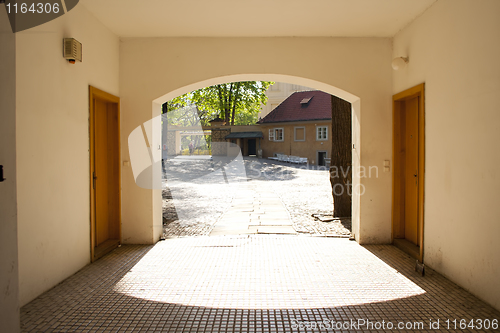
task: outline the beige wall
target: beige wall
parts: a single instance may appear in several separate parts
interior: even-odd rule
[[[16,185],[16,103],[15,40],[15,35],[11,30],[6,11],[0,10],[0,112],[1,116],[0,125],[0,165],[3,165],[5,181],[0,182],[0,286],[1,293],[0,300],[0,323],[2,331],[15,333],[19,331],[18,249],[17,234],[17,208]]]
[[[17,33],[17,154],[19,262],[20,301],[23,305],[80,269],[90,261],[89,179],[89,129],[88,84],[118,96],[119,40],[110,32],[81,5],[59,18],[24,32]],[[62,56],[62,37],[74,37],[83,44],[83,62],[70,65]]]
[[[465,1],[461,0],[440,0],[420,17],[394,37],[394,56],[408,55],[410,59],[408,67],[394,73],[393,94],[423,82],[426,84],[426,152],[424,256],[425,263],[494,306],[500,309],[500,208],[498,204],[500,183],[498,172],[500,161],[500,96],[500,2],[496,0]]]
[[[261,129],[259,125],[235,125],[231,126],[226,126],[222,128],[229,128],[231,129],[231,133],[242,132],[246,132],[261,131]]]
[[[355,169],[360,164],[382,168],[384,160],[391,158],[391,95],[392,71],[390,65],[392,53],[392,40],[387,38],[122,38],[120,56],[120,92],[122,99],[122,143],[127,142],[128,135],[138,126],[159,114],[160,104],[183,93],[214,84],[240,80],[266,80],[284,82],[312,87],[341,97],[353,103],[353,142],[357,143],[353,161]],[[391,203],[391,173],[380,173],[378,178],[353,179],[355,186],[360,180],[367,190],[361,198],[354,198],[353,203],[358,210],[354,213],[353,224],[357,239],[362,243],[389,243],[391,239],[390,211]],[[123,236],[126,243],[154,243],[161,233],[161,196],[154,191],[138,188],[134,182],[131,168],[123,168],[122,178],[123,184]],[[124,160],[129,159],[128,146],[122,144],[122,155]],[[262,58],[262,49],[270,50],[268,56]],[[360,219],[363,223],[360,229],[357,224]]]
[[[317,151],[327,151],[327,158],[330,158],[331,150],[331,121],[325,122],[308,122],[288,124],[284,123],[261,125],[264,137],[261,144],[264,158],[271,157],[278,153],[294,156],[307,157],[309,165],[317,165]],[[284,128],[284,142],[274,141],[269,141],[269,129],[274,128]],[[328,126],[328,139],[320,141],[316,140],[316,126]],[[305,141],[295,141],[294,130],[295,127],[305,128]]]

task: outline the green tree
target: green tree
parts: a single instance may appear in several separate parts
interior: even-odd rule
[[[168,113],[167,121],[169,125],[182,126],[192,126],[199,125],[200,121],[200,112],[196,109],[196,105],[191,102],[191,93],[190,93],[177,97],[167,102],[163,106],[162,114]]]
[[[207,87],[185,94],[167,102],[167,112],[174,111],[184,106],[195,104],[196,105],[202,125],[207,125],[210,120],[217,117],[224,119],[228,125],[244,125],[256,123],[261,104],[266,104],[267,100],[266,91],[273,82],[261,81],[244,81],[238,82],[226,83]]]
[[[261,105],[267,103],[266,90],[275,82],[259,81],[244,81],[221,84],[207,87],[193,91],[177,97],[165,103],[162,109],[163,114],[168,113],[168,125],[181,126],[192,126],[197,125],[208,126],[210,120],[219,117],[225,120],[227,125],[241,125],[256,124]],[[194,135],[189,138],[184,138],[186,142],[193,140],[198,147],[200,143],[201,136]],[[206,136],[205,140],[210,147],[211,140],[211,136]]]
[[[162,110],[162,114],[166,115],[168,112],[168,116],[162,118],[163,133],[166,133],[166,126],[172,125],[174,126],[185,127],[196,126],[200,125],[200,118],[203,119],[195,104],[192,103],[192,93],[188,93],[177,97],[163,104]],[[190,142],[193,141],[196,148],[210,148],[210,136],[204,136],[192,134],[187,136],[182,136],[181,141],[181,147],[187,148]],[[203,136],[206,140],[202,140]]]

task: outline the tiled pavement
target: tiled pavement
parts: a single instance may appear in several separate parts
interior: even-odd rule
[[[169,167],[171,180],[178,180],[180,176],[190,175],[193,179],[188,179],[177,186],[165,181],[163,206],[165,223],[164,238],[195,236],[215,235],[243,233],[298,233],[328,236],[341,236],[348,237],[350,233],[350,220],[337,220],[327,223],[317,221],[311,216],[315,214],[332,215],[333,201],[327,170],[318,170],[313,166],[296,165],[245,156],[246,182],[239,182],[228,187],[225,182],[216,177],[207,177],[206,173],[215,171],[207,160],[197,160],[171,159]],[[212,230],[217,222],[216,230]],[[258,220],[259,215],[263,221]]]
[[[492,321],[500,319],[500,313],[430,269],[423,278],[413,271],[414,261],[392,246],[360,246],[354,242],[342,239],[293,235],[247,235],[239,236],[195,237],[170,239],[153,246],[123,246],[84,269],[22,308],[21,319],[23,332],[295,332],[334,331],[331,327],[343,327],[344,332],[457,331],[469,331],[460,327],[460,319],[479,324],[479,319]],[[439,318],[439,329],[430,329],[429,321],[436,323]],[[398,329],[398,325],[409,325],[411,329]],[[448,330],[446,319],[451,326]]]
[[[245,182],[240,185],[237,192],[235,193],[230,207],[215,224],[210,234],[211,236],[218,235],[260,234],[296,234],[294,229],[288,212],[278,196],[274,192],[270,191],[266,187],[254,182]]]

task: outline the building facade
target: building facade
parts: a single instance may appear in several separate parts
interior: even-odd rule
[[[263,158],[275,157],[279,154],[307,158],[307,162],[312,165],[325,166],[325,160],[330,158],[332,144],[331,139],[331,95],[321,91],[308,91],[296,92],[292,94],[266,116],[258,122],[262,130],[264,138],[262,144]]]

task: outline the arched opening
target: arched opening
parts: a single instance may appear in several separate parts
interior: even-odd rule
[[[177,40],[152,39],[147,41],[129,40],[123,44],[122,71],[120,78],[123,116],[122,121],[122,155],[126,162],[133,162],[126,144],[128,134],[139,126],[143,126],[139,134],[144,138],[143,131],[150,135],[153,159],[158,162],[158,169],[149,177],[149,181],[156,180],[161,186],[161,157],[160,126],[152,125],[151,119],[161,115],[161,105],[166,101],[187,92],[224,82],[265,80],[264,81],[284,82],[311,87],[339,97],[352,104],[353,151],[352,166],[354,172],[352,184],[356,188],[365,188],[364,194],[353,197],[352,218],[353,232],[357,241],[364,244],[391,243],[391,182],[390,171],[371,178],[355,171],[363,166],[368,170],[370,166],[381,168],[391,156],[391,67],[384,65],[391,55],[391,49],[386,41],[367,42],[358,40],[315,41],[314,47],[317,52],[311,52],[292,39],[281,40],[269,57],[264,57],[261,50],[253,47],[270,47],[269,40],[249,39],[241,42],[232,54],[224,51],[234,40],[209,41],[205,53],[194,52],[200,48],[189,41],[187,45],[177,44]],[[161,190],[145,191],[137,186],[130,168],[125,165],[123,177],[123,238],[125,244],[150,244],[158,241],[163,231]],[[152,61],[148,55],[160,53],[164,56],[161,61]],[[174,45],[180,52],[175,58],[171,51]],[[144,154],[146,161],[152,159],[146,149]],[[361,111],[361,99],[364,105]]]
[[[237,81],[262,80],[278,82],[283,82],[305,86],[320,90],[350,102],[352,106],[352,137],[353,151],[351,164],[353,170],[360,170],[360,154],[358,149],[360,141],[360,123],[359,119],[360,115],[360,98],[337,87],[317,81],[299,77],[293,76],[274,74],[240,74],[214,78],[194,83],[172,91],[160,97],[156,98],[153,102],[153,107],[152,116],[157,118],[161,111],[162,105],[166,102],[178,96],[207,86]],[[359,233],[359,219],[360,195],[364,192],[361,191],[360,172],[352,172],[352,233],[356,238]],[[161,128],[158,121],[156,125],[151,129],[153,142],[161,143]],[[157,184],[161,183],[161,168],[158,164],[157,171],[152,171],[152,179],[153,183]],[[161,210],[162,204],[156,198],[154,211]],[[156,161],[162,159],[158,155]],[[156,153],[161,154],[161,152]]]

